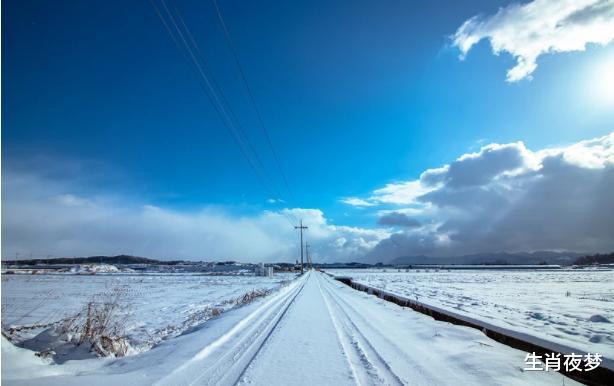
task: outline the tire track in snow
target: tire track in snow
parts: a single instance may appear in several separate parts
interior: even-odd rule
[[[317,279],[319,287],[336,330],[339,339],[356,380],[359,385],[403,385],[403,381],[395,374],[369,341],[353,322],[347,313],[333,296],[325,283],[321,284],[322,278],[318,274]]]
[[[302,277],[292,290],[278,295],[264,303],[225,334],[201,350],[194,358],[159,381],[154,384],[159,385],[176,385],[176,379],[191,379],[188,385],[234,385],[240,380],[242,375],[258,353],[294,301],[301,292],[306,282],[306,277]]]
[[[429,363],[424,359],[431,357],[432,353],[420,347],[413,347],[410,352],[399,347],[398,342],[394,342],[384,333],[382,329],[376,326],[358,310],[351,304],[341,296],[340,287],[336,288],[333,284],[332,279],[320,275],[324,288],[328,289],[328,294],[334,299],[341,310],[346,314],[348,319],[363,336],[370,335],[369,342],[377,341],[377,345],[381,350],[378,352],[394,353],[394,355],[387,355],[389,360],[383,360],[391,370],[394,366],[394,362],[403,363],[403,367],[399,368],[403,374],[399,374],[402,383],[420,384],[429,385],[440,383],[440,377],[420,363]],[[406,372],[411,368],[411,373]]]
[[[238,384],[243,377],[246,371],[257,356],[265,345],[270,336],[271,336],[277,327],[297,298],[301,292],[305,284],[306,280],[302,283],[298,292],[294,295],[289,303],[284,309],[281,315],[270,329],[261,343],[255,352],[251,357],[249,361],[244,367],[241,373],[234,384]]]

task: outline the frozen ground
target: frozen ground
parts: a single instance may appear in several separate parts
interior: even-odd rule
[[[494,342],[477,330],[436,321],[431,318],[352,289],[322,274],[312,271],[273,294],[248,305],[225,313],[189,333],[163,342],[153,349],[138,355],[116,359],[91,359],[67,362],[61,365],[45,365],[30,353],[2,341],[2,375],[4,383],[15,385],[98,385],[119,384],[142,385],[231,385],[235,384],[272,385],[344,385],[365,384],[458,385],[570,385],[576,383],[555,372],[523,372],[525,353]]]
[[[13,340],[28,348],[42,350],[51,338],[43,334],[36,336],[52,324],[77,313],[90,301],[99,301],[115,296],[119,296],[121,319],[125,319],[126,330],[133,354],[148,349],[162,340],[179,334],[211,318],[213,309],[226,310],[233,307],[232,301],[249,291],[259,289],[277,289],[281,282],[293,279],[294,275],[278,274],[271,278],[250,276],[212,276],[192,274],[117,274],[71,275],[45,274],[41,275],[2,275],[2,321],[3,331],[10,332]]]
[[[399,272],[395,269],[381,270],[330,270],[332,274],[352,277],[355,281],[426,303],[489,322],[496,325],[593,353],[597,352],[610,359],[614,358],[614,270],[608,270],[487,271],[441,270],[414,270]]]

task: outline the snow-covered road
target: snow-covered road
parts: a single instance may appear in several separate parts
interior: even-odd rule
[[[472,384],[504,385],[575,384],[557,373],[523,372],[525,354],[491,340],[477,330],[436,321],[431,318],[354,290],[318,272],[310,271],[287,287],[260,302],[229,312],[204,324],[202,328],[166,342],[143,354],[121,359],[70,361],[62,365],[28,365],[27,353],[19,349],[3,350],[2,377],[7,384],[86,384],[231,385],[236,383],[262,385],[340,385],[399,384],[423,385]]]
[[[430,318],[356,291],[322,274],[310,272],[303,288],[288,313],[255,358],[241,379],[241,383],[286,385],[293,384],[326,385],[394,385],[407,384],[416,385],[535,384],[562,384],[561,376],[557,374],[523,373],[524,353],[493,342],[477,330],[434,321]]]

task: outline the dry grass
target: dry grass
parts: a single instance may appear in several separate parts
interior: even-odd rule
[[[254,301],[259,298],[264,297],[270,294],[272,290],[264,289],[255,289],[246,293],[242,296],[236,299],[235,300],[235,304],[238,305],[244,305],[252,303]]]
[[[287,279],[283,279],[285,280],[280,281],[280,288],[282,288],[288,286],[291,282],[291,281]]]
[[[130,346],[126,337],[125,330],[126,319],[121,312],[123,308],[121,301],[123,297],[123,293],[117,290],[107,295],[102,295],[102,298],[89,301],[77,315],[65,319],[59,326],[58,330],[66,339],[78,345],[87,344],[91,346],[90,350],[101,356],[113,356],[118,357],[125,356],[128,352]]]

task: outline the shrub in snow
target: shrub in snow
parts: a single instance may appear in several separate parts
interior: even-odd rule
[[[250,291],[246,293],[241,297],[237,298],[235,301],[237,305],[243,305],[251,303],[258,298],[263,297],[268,295],[271,291],[267,289],[256,289]]]
[[[105,296],[101,299],[89,301],[78,314],[72,317],[65,319],[59,327],[59,332],[63,335],[66,340],[78,345],[85,344],[89,344],[92,351],[101,356],[113,356],[118,357],[125,356],[130,351],[130,345],[126,337],[125,330],[125,318],[121,314],[122,305],[120,301],[123,294],[119,291],[114,291],[112,294]]]
[[[54,351],[50,349],[46,349],[39,352],[36,352],[34,355],[50,362],[55,355],[56,355],[55,351]]]

